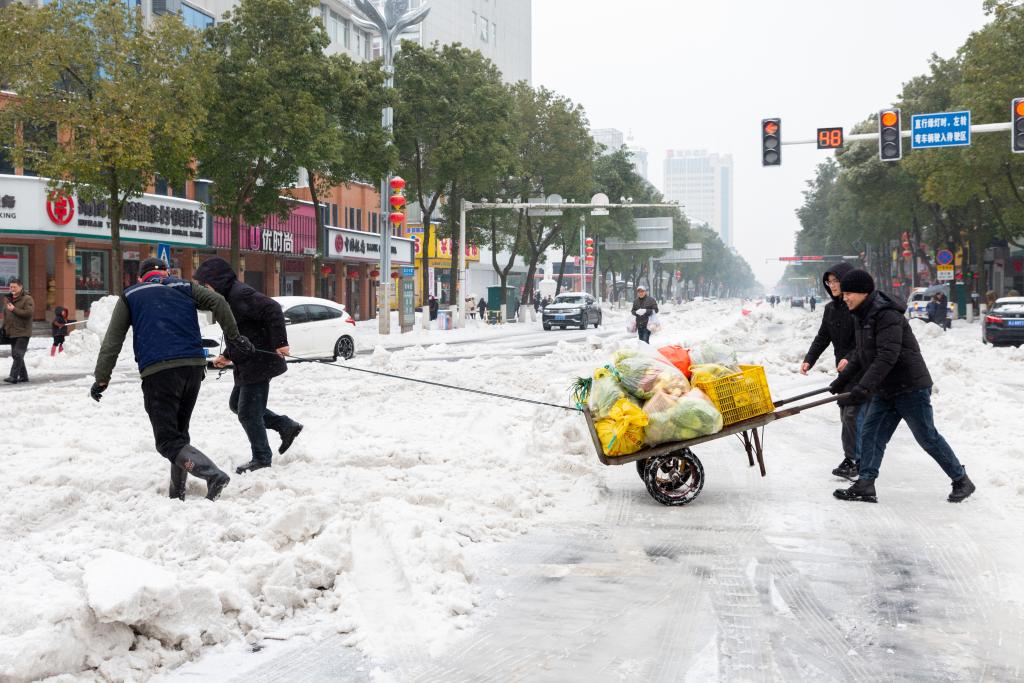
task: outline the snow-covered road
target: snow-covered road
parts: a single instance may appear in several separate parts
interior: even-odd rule
[[[308,425],[293,449],[270,470],[233,478],[221,501],[210,505],[194,483],[185,504],[166,499],[166,464],[155,453],[128,356],[100,406],[86,399],[89,369],[97,341],[82,334],[63,359],[30,359],[31,384],[7,388],[10,419],[3,434],[8,492],[0,507],[0,680],[20,681],[66,672],[75,680],[161,679],[170,681],[483,680],[1016,680],[1024,675],[1024,449],[1011,428],[1024,422],[1024,350],[982,347],[975,327],[960,325],[949,333],[914,324],[936,383],[935,406],[938,423],[979,487],[963,506],[945,503],[949,482],[901,426],[888,452],[878,484],[879,505],[841,503],[830,495],[842,483],[828,473],[840,461],[837,410],[827,405],[767,428],[767,479],[748,467],[740,444],[730,437],[698,447],[708,479],[701,497],[685,508],[663,508],[648,496],[633,467],[600,466],[580,415],[366,376],[321,366],[296,366],[273,384],[271,403]],[[571,378],[589,372],[626,339],[619,313],[598,333],[524,331],[513,337],[378,352],[351,362],[363,367],[565,404]],[[743,360],[764,363],[776,398],[825,384],[827,364],[803,378],[794,372],[817,326],[818,313],[761,306],[743,318],[736,302],[685,306],[665,316],[666,328],[654,341],[691,343],[711,339],[735,345]],[[207,379],[193,423],[193,441],[225,468],[248,459],[244,435],[226,406],[230,381]]]

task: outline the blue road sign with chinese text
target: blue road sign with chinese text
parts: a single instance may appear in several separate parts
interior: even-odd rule
[[[936,113],[915,115],[911,116],[911,145],[913,149],[945,147],[970,145],[970,111],[965,111],[956,112]]]

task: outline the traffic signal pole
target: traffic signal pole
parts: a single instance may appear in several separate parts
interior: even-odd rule
[[[979,133],[989,133],[1011,131],[1013,126],[1012,122],[999,122],[1001,123],[979,124],[971,124],[970,129],[972,134]],[[879,135],[876,131],[871,133],[856,133],[844,135],[844,141],[859,141],[878,140]],[[817,139],[813,138],[808,139],[794,140],[781,139],[780,145],[790,145],[817,144]],[[901,138],[908,138],[912,136],[912,131],[908,129],[901,131]]]

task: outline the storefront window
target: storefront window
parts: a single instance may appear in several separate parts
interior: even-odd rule
[[[0,293],[10,293],[9,283],[11,279],[18,278],[25,282],[29,282],[27,268],[28,260],[26,247],[6,246],[0,245]]]
[[[109,290],[109,255],[107,251],[87,250],[79,250],[75,256],[76,266],[76,309],[87,311],[91,303],[108,294]]]

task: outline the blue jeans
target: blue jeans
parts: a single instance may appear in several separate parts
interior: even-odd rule
[[[861,410],[863,417],[860,434],[862,452],[859,468],[859,479],[874,479],[878,477],[880,465],[887,445],[900,421],[905,420],[916,441],[942,468],[952,481],[965,477],[965,470],[946,441],[937,431],[934,425],[932,407],[930,401],[931,388],[926,388],[905,393],[889,398],[875,396]]]
[[[298,424],[286,416],[278,415],[267,409],[270,380],[257,383],[237,385],[233,388],[229,401],[229,408],[236,414],[250,442],[253,461],[265,464],[271,464],[272,454],[267,435],[267,428],[280,432],[293,428]]]
[[[649,341],[651,333],[649,329],[645,326],[643,327],[638,326],[637,331],[639,340],[649,344]]]

